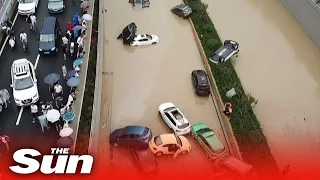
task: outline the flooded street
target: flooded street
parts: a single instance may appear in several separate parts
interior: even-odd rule
[[[170,12],[170,8],[182,2],[180,0],[164,1],[151,1],[151,6],[142,10],[134,10],[128,1],[118,1],[106,0],[103,5],[108,12],[105,15],[105,29],[104,74],[109,77],[104,79],[103,84],[102,107],[102,111],[110,113],[102,113],[101,119],[107,118],[111,118],[110,131],[130,125],[139,125],[146,126],[152,129],[153,135],[157,135],[171,132],[158,115],[158,106],[163,103],[167,102],[171,102],[178,107],[191,123],[203,122],[209,125],[221,139],[224,144],[225,142],[213,101],[210,97],[199,97],[195,95],[191,80],[191,72],[196,69],[203,69],[203,65],[188,20],[184,20],[174,15]],[[173,161],[171,156],[157,159],[160,165],[161,172],[171,171],[189,173],[195,173],[194,166],[197,166],[202,171],[197,173],[211,171],[210,161],[205,157],[205,153],[191,137],[188,137],[192,144],[192,151],[187,155],[179,157],[176,161]],[[117,39],[123,28],[133,21],[137,26],[137,34],[147,33],[156,35],[160,38],[160,42],[156,45],[152,45],[143,47],[132,47],[129,45],[123,45],[122,41]],[[132,156],[126,149],[112,148],[113,164],[116,172],[121,172],[127,170],[128,166],[133,166],[132,160]],[[185,166],[184,164],[192,164],[193,166]],[[109,110],[103,110],[109,108]]]
[[[320,101],[320,50],[302,28],[285,8],[279,0],[203,0],[203,2],[209,4],[208,9],[209,15],[216,27],[220,36],[223,40],[230,39],[237,41],[240,45],[240,52],[239,56],[234,64],[246,92],[251,93],[258,101],[255,111],[267,138],[272,152],[281,171],[285,165],[290,164],[291,170],[288,176],[295,176],[295,173],[306,171],[318,172],[318,168],[315,162],[319,162],[320,158],[320,120],[320,113],[319,109]]]

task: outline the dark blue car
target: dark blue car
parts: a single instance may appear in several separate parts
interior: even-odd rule
[[[40,33],[39,46],[39,53],[42,54],[50,54],[58,52],[58,50],[61,32],[59,23],[57,19],[57,18],[50,16],[49,17],[45,17],[43,21]]]
[[[150,148],[149,147],[149,141],[152,137],[152,134],[151,129],[141,126],[126,126],[126,127],[119,129],[117,129],[110,134],[109,140],[110,144],[112,144],[116,147],[128,147],[141,150]]]

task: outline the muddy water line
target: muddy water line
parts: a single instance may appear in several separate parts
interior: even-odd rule
[[[202,0],[209,5],[208,9],[209,15],[216,27],[222,39],[232,39],[240,42],[240,54],[235,63],[236,70],[244,86],[245,90],[253,95],[259,101],[255,109],[257,115],[270,146],[272,152],[276,159],[280,169],[287,164],[291,164],[292,171],[300,171],[305,168],[308,163],[311,169],[316,167],[309,162],[319,161],[320,139],[319,121],[320,117],[319,105],[320,89],[319,90],[320,78],[320,51],[316,45],[304,31],[301,27],[278,0]],[[303,157],[303,163],[300,158],[299,161],[296,157]]]

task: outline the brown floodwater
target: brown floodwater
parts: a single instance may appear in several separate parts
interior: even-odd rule
[[[141,125],[146,126],[152,129],[153,135],[157,135],[171,132],[158,115],[158,106],[163,103],[167,102],[171,102],[177,106],[188,119],[192,123],[202,122],[208,124],[216,133],[225,144],[225,140],[223,134],[212,99],[208,97],[199,97],[195,95],[191,80],[191,74],[192,70],[204,68],[192,33],[190,25],[188,20],[184,20],[174,15],[170,12],[170,8],[182,2],[180,0],[162,1],[151,1],[151,7],[141,10],[133,9],[127,1],[104,0],[104,6],[107,11],[104,15],[105,25],[104,50],[104,73],[113,77],[108,78],[112,83],[104,82],[102,93],[108,93],[107,98],[102,98],[102,104],[112,109],[110,129],[112,130],[130,125]],[[176,162],[169,158],[159,159],[160,163],[170,162],[165,169],[170,170],[174,169],[186,173],[194,173],[194,166],[201,166],[204,172],[211,170],[211,163],[207,160],[203,151],[191,137],[188,137],[192,144],[192,151],[188,155],[180,157]],[[148,33],[157,35],[161,41],[156,45],[141,47],[132,47],[128,45],[123,45],[122,41],[117,39],[123,28],[132,22],[136,22],[138,33]],[[117,172],[121,172],[130,166],[132,160],[131,156],[128,152],[113,148],[113,162]],[[105,101],[111,101],[110,105]],[[181,165],[176,165],[179,161]],[[161,171],[166,172],[163,168]]]
[[[320,101],[320,91],[319,87],[320,81],[320,50],[297,22],[284,7],[279,0],[202,0],[209,5],[208,9],[209,15],[214,23],[222,39],[232,39],[239,42],[240,46],[240,52],[239,56],[234,62],[236,70],[242,82],[246,92],[250,93],[259,101],[254,109],[260,122],[264,132],[267,137],[271,150],[281,171],[286,164],[291,164],[291,170],[288,175],[293,176],[297,173],[307,169],[314,171],[320,159],[320,120],[320,113],[319,109]]]

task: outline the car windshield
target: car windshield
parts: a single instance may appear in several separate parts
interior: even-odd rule
[[[54,3],[63,1],[61,0],[49,0],[49,2]]]
[[[163,144],[162,140],[160,136],[156,136],[154,139],[154,143],[158,146],[162,144]]]
[[[198,134],[203,134],[203,133],[212,131],[212,130],[208,128],[204,128],[197,131]]]
[[[43,34],[41,35],[40,36],[40,42],[50,42],[54,41],[54,35],[52,34]]]
[[[35,1],[33,0],[21,0],[21,3],[33,3]]]
[[[188,127],[189,125],[189,123],[184,123],[186,124],[183,124],[177,127],[180,129],[183,129]]]
[[[148,39],[152,39],[152,36],[148,34],[146,34],[146,36]]]
[[[15,82],[15,90],[22,90],[27,89],[33,87],[34,83],[33,85],[33,81],[31,77],[29,76],[24,78],[18,79],[16,79]]]
[[[181,146],[182,146],[182,142],[180,138],[181,137],[179,137],[175,135],[177,143],[178,144]]]

